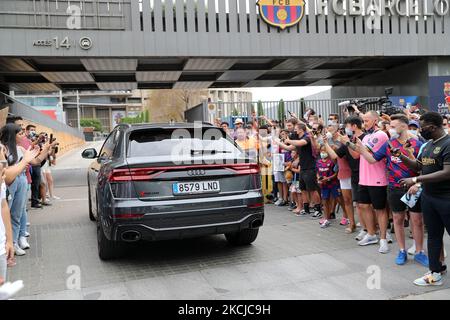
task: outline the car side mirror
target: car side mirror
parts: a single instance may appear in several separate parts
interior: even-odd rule
[[[98,154],[96,150],[97,149],[91,148],[83,151],[82,156],[85,159],[94,159],[98,157]]]

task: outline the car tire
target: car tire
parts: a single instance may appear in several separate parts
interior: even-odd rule
[[[98,252],[99,258],[104,261],[119,258],[123,255],[124,251],[123,250],[123,244],[117,241],[112,241],[106,238],[100,219],[98,219],[97,224],[97,232]]]
[[[256,240],[259,230],[260,229],[245,229],[235,233],[229,233],[225,234],[225,236],[227,240],[231,245],[238,246],[248,245],[252,243]]]
[[[90,189],[89,182],[88,185],[88,199],[89,213],[89,217],[90,221],[96,221],[96,219],[94,215],[93,214],[92,207],[92,203]]]

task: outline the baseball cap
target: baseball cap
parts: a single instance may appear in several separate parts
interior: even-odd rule
[[[420,128],[420,126],[419,122],[415,120],[411,120],[409,123],[409,126],[413,126],[411,125],[418,127],[416,128]]]

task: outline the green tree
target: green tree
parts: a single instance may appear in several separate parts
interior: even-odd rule
[[[147,110],[145,110],[135,117],[126,117],[121,120],[121,123],[131,124],[148,123],[149,121],[149,111]]]
[[[279,119],[280,123],[284,123],[285,119],[286,119],[285,108],[285,104],[283,100],[284,99],[281,99],[278,106],[278,121]]]
[[[234,107],[232,112],[232,116],[239,116],[239,112],[236,107]]]
[[[260,117],[264,115],[264,111],[263,104],[261,100],[260,99],[257,103],[257,113],[258,117]],[[260,120],[260,124],[263,125],[267,124],[266,123],[266,121],[264,120]]]

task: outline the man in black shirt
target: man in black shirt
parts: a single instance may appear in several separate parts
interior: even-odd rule
[[[358,152],[354,151],[345,144],[356,138],[363,139],[365,134],[362,130],[362,125],[363,123],[361,118],[355,115],[354,115],[347,118],[344,123],[346,126],[345,131],[347,135],[339,135],[338,140],[343,144],[335,151],[327,142],[325,145],[330,156],[334,160],[338,158],[346,158],[349,164],[352,173],[351,178],[353,202],[357,202],[357,213],[362,229],[360,233],[355,237],[358,241],[362,240],[367,233],[363,217],[360,212],[358,202],[359,204],[359,185],[360,155]],[[350,226],[349,232],[353,230],[356,226]],[[351,211],[349,214],[354,215]]]
[[[289,132],[289,139],[294,140],[298,140],[298,136],[295,130],[295,127],[299,121],[295,118],[290,118],[286,123],[286,128]]]
[[[305,123],[300,122],[295,125],[295,131],[299,138],[299,139],[294,140],[290,138],[285,140],[285,143],[279,143],[280,147],[287,150],[294,150],[296,149],[299,155],[300,175],[300,187],[304,204],[304,208],[300,214],[304,215],[309,213],[310,202],[314,203],[314,210],[313,217],[318,218],[322,217],[321,202],[320,197],[318,192],[319,188],[317,181],[316,170],[316,159],[313,154],[311,139],[308,132]]]
[[[415,186],[420,185],[424,188],[421,196],[422,204],[421,202],[425,223],[428,229],[428,247],[430,270],[425,276],[414,281],[415,284],[421,286],[442,285],[442,274],[446,269],[442,262],[443,238],[445,228],[450,235],[450,136],[444,131],[443,124],[443,119],[441,115],[435,112],[428,112],[421,117],[421,133],[424,138],[428,140],[417,160],[413,160],[403,155],[399,157],[407,166],[416,171],[421,171],[421,175],[417,177],[404,179],[399,182],[406,186]]]

